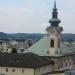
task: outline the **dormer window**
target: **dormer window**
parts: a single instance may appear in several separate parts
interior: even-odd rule
[[[50,42],[50,47],[54,47],[54,41],[53,38]]]

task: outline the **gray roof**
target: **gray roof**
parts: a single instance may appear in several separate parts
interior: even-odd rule
[[[20,67],[24,68],[22,67],[27,68],[34,68],[47,65],[52,64],[53,64],[53,61],[46,59],[48,58],[41,57],[33,53],[24,53],[26,54],[20,53],[0,53],[0,66],[2,66],[6,67],[4,66],[9,67]]]

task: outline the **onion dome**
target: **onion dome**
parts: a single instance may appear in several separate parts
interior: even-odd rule
[[[50,24],[51,22],[51,26],[58,27],[60,22],[61,22],[59,18],[58,20],[58,14],[56,6],[56,0],[54,3],[53,13],[52,11],[52,17],[49,21]]]

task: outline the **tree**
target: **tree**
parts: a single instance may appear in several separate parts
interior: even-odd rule
[[[12,53],[17,53],[17,52],[16,48],[12,48],[11,54]]]
[[[28,40],[28,43],[29,47],[33,45],[32,40]]]

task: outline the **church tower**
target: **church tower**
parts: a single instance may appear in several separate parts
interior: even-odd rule
[[[59,23],[61,23],[60,19],[58,19],[58,14],[56,6],[56,0],[54,3],[53,13],[52,11],[52,17],[49,21],[50,25],[46,30],[48,34],[48,39],[49,49],[49,53],[50,55],[59,54],[60,50],[59,51],[61,38],[61,33],[63,30],[63,28],[59,26]]]

